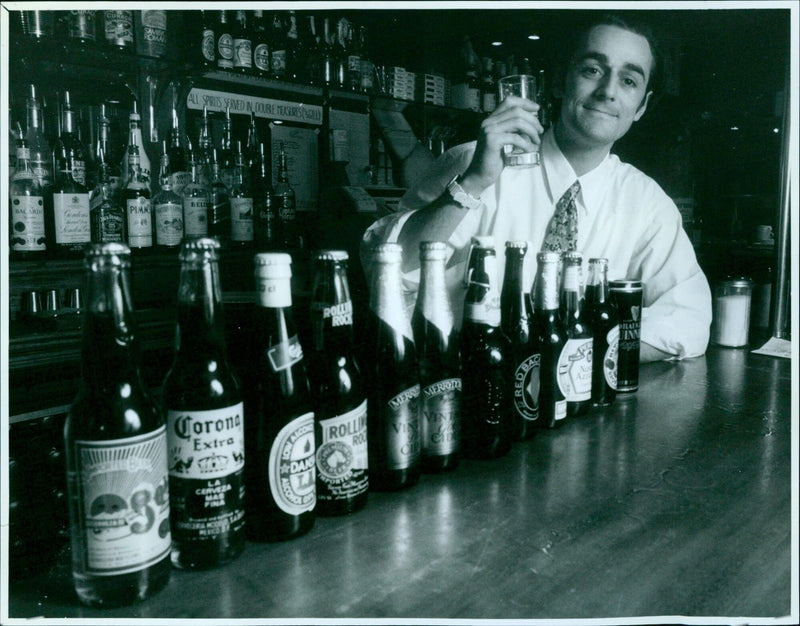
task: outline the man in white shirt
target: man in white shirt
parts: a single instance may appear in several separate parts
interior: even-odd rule
[[[610,153],[611,148],[644,113],[652,95],[651,80],[659,70],[657,53],[647,32],[612,15],[586,29],[571,57],[560,92],[561,112],[555,126],[543,135],[537,116],[538,104],[508,96],[482,124],[477,141],[451,149],[431,166],[429,174],[405,195],[403,207],[409,209],[379,220],[364,235],[361,257],[368,272],[369,250],[380,241],[398,241],[404,248],[403,268],[409,303],[413,303],[419,279],[418,244],[426,240],[448,241],[452,252],[448,264],[448,284],[456,319],[460,319],[464,293],[462,278],[472,235],[492,235],[495,239],[500,279],[503,275],[505,240],[529,241],[527,284],[532,280],[536,251],[540,250],[557,202],[577,179],[581,187],[576,199],[578,222],[576,249],[585,256],[609,258],[609,278],[637,278],[644,283],[643,299],[641,361],[700,356],[707,347],[711,314],[710,289],[683,228],[677,207],[655,181]],[[541,150],[541,165],[530,168],[504,168],[501,151],[506,143],[527,151]]]

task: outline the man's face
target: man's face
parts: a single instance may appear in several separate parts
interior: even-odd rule
[[[633,123],[643,115],[652,92],[647,92],[647,86],[653,64],[653,57],[647,40],[642,36],[616,26],[600,25],[591,30],[582,47],[573,58],[567,73],[562,103],[560,123],[566,138],[577,147],[610,149],[611,145],[625,134]]]

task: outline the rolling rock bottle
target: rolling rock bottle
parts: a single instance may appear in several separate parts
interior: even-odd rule
[[[537,257],[537,273],[533,288],[534,328],[538,335],[541,354],[539,396],[539,416],[538,421],[542,427],[552,428],[559,424],[566,417],[567,411],[566,399],[557,382],[557,373],[559,358],[567,338],[559,313],[559,279],[560,256],[557,252],[538,252]]]
[[[445,264],[447,245],[443,242],[420,242],[421,281],[416,304],[412,317],[412,326],[416,349],[421,390],[420,404],[421,426],[422,469],[426,472],[439,472],[453,469],[458,466],[461,435],[461,380],[459,343],[445,281]]]
[[[519,440],[529,438],[534,434],[539,414],[539,387],[541,356],[538,336],[532,326],[532,314],[529,294],[523,288],[523,266],[528,244],[523,241],[506,242],[506,257],[505,274],[501,296],[501,326],[504,333],[511,341],[511,364],[514,375],[508,380],[513,406],[513,437]]]
[[[394,242],[377,246],[373,258],[373,280],[370,291],[369,338],[374,359],[368,402],[369,457],[370,487],[379,490],[389,490],[407,487],[417,483],[420,471],[420,424],[418,406],[420,390],[413,337],[403,300],[400,269],[403,248]]]
[[[257,297],[253,339],[257,344],[258,361],[256,366],[257,412],[247,423],[246,443],[248,463],[246,467],[247,495],[247,535],[252,540],[278,541],[292,538],[308,532],[315,523],[316,489],[315,431],[313,405],[300,342],[297,335],[291,308],[291,257],[287,254],[264,253],[255,255],[255,273]]]
[[[367,418],[367,400],[361,373],[354,359],[353,330],[353,309],[347,277],[348,253],[338,250],[324,250],[316,253],[311,310],[311,325],[313,346],[312,359],[312,392],[317,399],[315,425],[317,484],[317,515],[335,515],[352,513],[366,505],[369,485],[368,467]]]
[[[180,253],[181,269],[178,292],[178,315],[175,358],[163,384],[163,404],[167,414],[172,535],[172,565],[185,568],[213,567],[232,560],[242,552],[244,545],[244,468],[245,462],[243,401],[227,357],[217,255],[219,244],[209,237],[184,243]]]
[[[463,402],[462,434],[464,454],[474,458],[495,458],[507,453],[511,446],[512,417],[508,382],[511,359],[511,344],[500,328],[501,318],[499,294],[497,290],[496,259],[493,244],[479,238],[476,246],[472,248],[461,335]]]
[[[82,380],[79,392],[69,411],[64,431],[71,530],[72,571],[75,589],[80,599],[86,604],[109,606],[126,604],[149,597],[167,583],[170,573],[170,511],[167,460],[167,443],[164,415],[150,395],[141,372],[129,284],[130,252],[124,244],[111,243],[92,245],[85,255],[87,311],[83,324],[82,363]]]
[[[593,334],[592,385],[591,404],[601,406],[610,404],[615,400],[616,388],[619,330],[619,316],[616,308],[611,302],[607,276],[608,260],[604,258],[591,258],[589,262],[589,279],[586,290],[585,299],[587,317]]]
[[[560,308],[567,338],[559,358],[557,376],[558,384],[567,401],[567,416],[575,416],[586,412],[591,403],[592,359],[592,332],[583,313],[580,278],[582,255],[577,252],[564,252],[563,257],[563,265]]]

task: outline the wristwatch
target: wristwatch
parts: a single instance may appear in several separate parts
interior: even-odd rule
[[[446,188],[448,193],[457,204],[466,209],[480,209],[483,205],[481,200],[471,195],[465,191],[458,181],[459,175],[457,175],[451,179]]]

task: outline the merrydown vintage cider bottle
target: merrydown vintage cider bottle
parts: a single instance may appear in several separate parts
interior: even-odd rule
[[[402,257],[402,247],[394,242],[378,245],[373,256],[373,279],[370,289],[369,340],[373,362],[368,405],[370,487],[379,490],[390,490],[411,486],[419,479],[420,444],[420,425],[418,405],[420,390],[413,336],[403,300],[400,269]]]
[[[362,375],[354,358],[353,309],[347,276],[348,253],[340,250],[324,250],[316,253],[311,309],[312,351],[312,376],[313,394],[316,398],[315,414],[317,453],[317,514],[322,515],[349,514],[365,506],[369,489],[367,426],[367,399]]]
[[[590,258],[589,263],[589,278],[585,295],[587,318],[593,334],[592,369],[592,387],[591,398],[594,405],[609,405],[615,400],[616,388],[619,330],[619,317],[616,307],[611,301],[607,276],[608,268],[608,260],[604,258]]]
[[[178,291],[178,313],[175,358],[163,384],[163,403],[167,413],[168,428],[171,516],[173,532],[172,564],[185,568],[201,568],[217,566],[238,556],[244,548],[244,410],[239,388],[228,361],[217,257],[218,243],[209,237],[184,243],[180,253],[181,268]]]
[[[557,376],[558,384],[567,401],[567,416],[575,416],[586,412],[591,404],[592,359],[592,331],[583,312],[583,304],[581,280],[582,255],[578,252],[565,252],[562,256],[563,265],[560,308],[567,338],[559,359]]]
[[[126,604],[149,597],[167,583],[170,573],[170,508],[167,462],[167,439],[163,413],[149,393],[141,371],[129,283],[130,251],[123,243],[90,245],[85,254],[87,309],[84,322],[81,356],[82,378],[79,392],[69,411],[64,430],[71,530],[72,574],[77,595],[85,604],[109,606]]]
[[[313,404],[302,349],[292,316],[291,271],[291,256],[279,253],[261,253],[255,255],[256,306],[253,335],[258,360],[253,364],[257,389],[256,412],[246,425],[247,467],[247,535],[253,541],[275,541],[288,539],[304,534],[313,527],[315,520],[316,492],[316,472],[314,420]]]
[[[513,413],[513,438],[518,439],[525,439],[532,436],[537,426],[539,393],[539,372],[541,357],[538,334],[533,331],[530,295],[523,286],[524,262],[527,249],[527,241],[508,241],[506,245],[506,260],[504,281],[501,293],[501,328],[511,342],[511,367],[513,374],[509,379],[509,387],[512,399]]]
[[[477,243],[473,240],[461,335],[463,402],[463,417],[462,426],[464,454],[476,458],[495,458],[507,453],[511,446],[512,416],[510,402],[509,374],[511,359],[511,343],[501,330],[500,295],[497,288],[497,269],[494,244],[479,237]]]
[[[435,472],[451,470],[458,466],[459,459],[461,428],[461,402],[460,345],[445,281],[445,262],[447,254],[447,245],[443,242],[420,242],[421,280],[416,303],[412,316],[412,329],[414,335],[421,389],[420,402],[422,469],[426,472]]]

